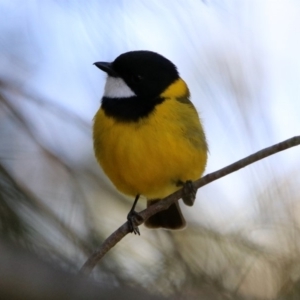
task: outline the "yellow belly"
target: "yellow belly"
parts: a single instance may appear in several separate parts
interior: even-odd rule
[[[207,148],[203,131],[198,115],[193,106],[188,105],[173,98],[169,98],[157,106],[151,115],[138,122],[120,122],[106,116],[103,110],[99,109],[94,120],[94,148],[96,157],[106,174],[120,192],[133,196],[140,194],[145,196],[149,199],[163,198],[180,188],[175,185],[179,180],[183,182],[200,178],[205,168],[207,157]]]

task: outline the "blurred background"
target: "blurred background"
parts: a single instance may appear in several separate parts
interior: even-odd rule
[[[0,257],[21,258],[15,269],[8,266],[13,275],[0,275],[12,280],[6,285],[0,282],[0,291],[8,293],[17,288],[25,295],[24,286],[14,277],[26,259],[22,255],[26,252],[34,260],[46,262],[62,272],[76,274],[89,255],[115,230],[124,223],[133,200],[118,193],[99,168],[93,154],[91,131],[93,117],[99,106],[106,76],[92,64],[97,61],[112,61],[121,53],[132,50],[152,50],[164,55],[176,64],[181,75],[189,85],[193,101],[203,121],[210,149],[206,174],[217,170],[259,150],[299,134],[300,123],[300,3],[296,0],[237,0],[115,1],[96,0],[42,1],[0,0],[0,240],[16,250],[12,251],[0,247]],[[200,189],[194,207],[182,207],[189,226],[184,230],[176,232],[148,229],[141,225],[141,236],[128,235],[105,256],[93,272],[92,279],[97,287],[114,290],[121,298],[126,288],[134,289],[136,297],[147,297],[179,299],[300,299],[300,207],[299,196],[300,174],[300,148],[296,147],[265,159]],[[22,268],[32,276],[31,284],[37,278],[30,273],[31,264]],[[146,202],[140,201],[138,209],[144,209]],[[51,278],[46,276],[42,279],[51,283]],[[28,283],[27,289],[35,288]]]

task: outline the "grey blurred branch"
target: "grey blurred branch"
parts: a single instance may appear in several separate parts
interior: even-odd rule
[[[194,182],[194,186],[198,189],[203,186],[249,165],[264,158],[272,155],[300,144],[300,136],[296,136],[289,139],[259,151],[226,167],[202,177]],[[126,222],[107,238],[97,250],[90,256],[81,269],[80,272],[88,275],[103,256],[125,236],[130,232],[128,222]],[[142,217],[142,221],[136,221],[136,226],[140,225],[151,216],[158,212],[166,209],[173,203],[182,197],[182,189],[179,190],[160,201],[156,204],[138,213]]]

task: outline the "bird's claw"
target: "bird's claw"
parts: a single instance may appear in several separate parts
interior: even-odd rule
[[[143,219],[138,213],[134,211],[130,211],[127,216],[128,223],[129,229],[130,232],[136,234],[140,235],[140,232],[138,226],[136,226],[137,223],[141,223],[143,220]]]
[[[188,206],[193,206],[196,196],[197,190],[194,185],[192,181],[190,180],[189,180],[184,183],[183,184],[183,194],[182,198],[184,203]]]

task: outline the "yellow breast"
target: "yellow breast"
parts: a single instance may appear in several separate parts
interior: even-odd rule
[[[155,110],[147,117],[137,122],[121,122],[105,115],[104,111],[100,107],[94,119],[94,146],[96,158],[107,175],[119,191],[125,194],[133,196],[141,194],[150,199],[163,198],[179,188],[176,184],[178,181],[195,180],[201,176],[205,168],[207,157],[207,147],[203,130],[197,112],[187,98],[176,98],[171,96],[179,83],[164,93],[165,101],[156,106]]]

